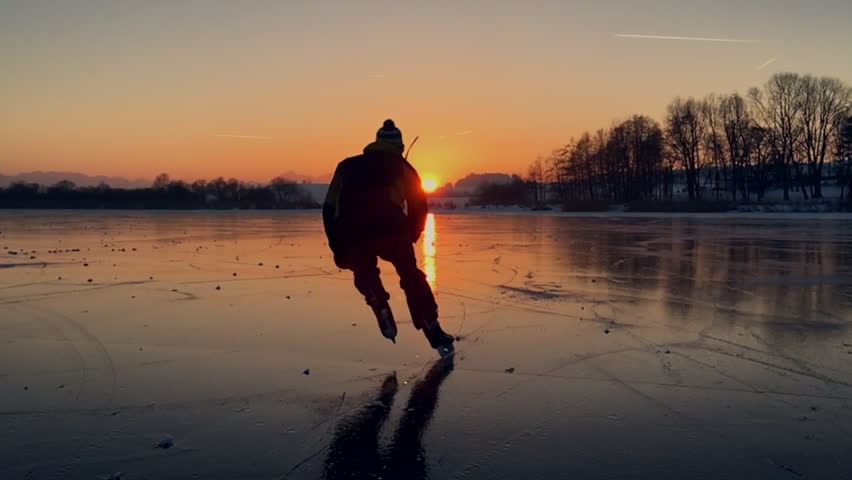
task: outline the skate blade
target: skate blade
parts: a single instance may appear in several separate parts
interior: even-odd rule
[[[386,338],[390,340],[394,343],[396,343],[395,339],[397,335],[397,331],[395,330],[382,330],[382,335]]]
[[[452,358],[455,354],[455,350],[453,346],[451,345],[449,346],[443,346],[436,349],[442,359]]]

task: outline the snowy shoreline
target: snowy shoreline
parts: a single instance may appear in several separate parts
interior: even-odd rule
[[[696,217],[701,218],[746,219],[752,218],[775,219],[783,218],[788,219],[852,219],[852,212],[828,212],[760,211],[694,212],[646,212],[619,210],[591,211],[534,210],[521,207],[466,207],[453,209],[439,208],[431,208],[431,212],[441,214],[511,215],[555,216],[562,217],[625,218],[681,218]]]

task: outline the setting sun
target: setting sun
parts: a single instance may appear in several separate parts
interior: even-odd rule
[[[425,192],[430,193],[435,191],[438,187],[438,180],[433,177],[424,177],[422,181],[422,187]]]

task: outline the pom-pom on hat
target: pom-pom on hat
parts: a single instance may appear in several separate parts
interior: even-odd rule
[[[401,131],[396,126],[392,119],[386,119],[381,127],[376,134],[376,141],[388,143],[401,146],[403,145],[403,140]]]

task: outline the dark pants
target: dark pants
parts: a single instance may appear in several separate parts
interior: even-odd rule
[[[377,257],[393,264],[400,278],[400,285],[405,294],[413,323],[416,329],[430,328],[437,324],[438,308],[425,275],[417,266],[413,245],[405,235],[390,235],[368,240],[346,249],[346,267],[354,271],[354,282],[356,287],[365,298],[368,305],[374,306],[379,302],[386,302],[390,295],[385,291],[380,278]]]

